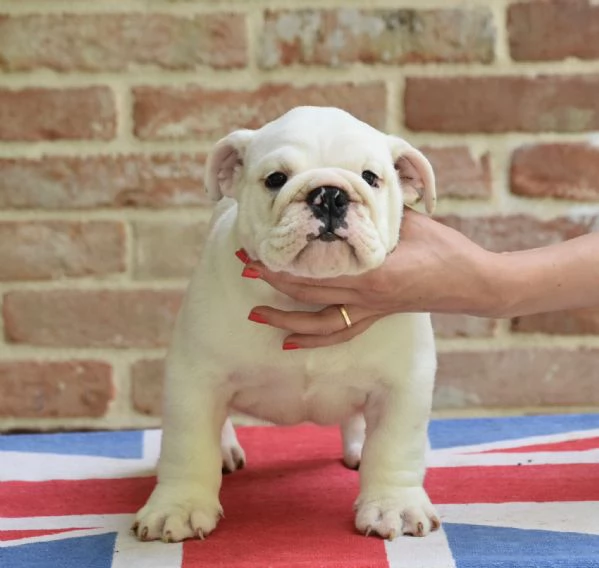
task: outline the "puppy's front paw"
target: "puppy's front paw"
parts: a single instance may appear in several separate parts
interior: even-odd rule
[[[203,539],[214,530],[223,512],[217,497],[211,495],[197,486],[189,485],[165,485],[157,485],[145,506],[138,511],[132,530],[140,540],[147,541],[160,539],[166,542],[177,542],[190,538],[198,538]]]
[[[430,532],[438,529],[440,525],[440,520],[424,489],[420,487],[407,487],[377,496],[373,494],[360,496],[356,503],[356,528],[367,536],[373,534],[392,540],[399,534],[404,534],[416,536],[426,536]]]

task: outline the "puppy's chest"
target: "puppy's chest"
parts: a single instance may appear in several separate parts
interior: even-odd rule
[[[338,423],[348,416],[363,409],[367,397],[376,384],[372,373],[357,369],[312,369],[308,366],[296,366],[278,367],[266,365],[254,369],[233,372],[230,376],[230,381],[234,394],[231,405],[234,409],[261,419],[281,424],[293,424],[305,421],[310,421],[322,424]]]

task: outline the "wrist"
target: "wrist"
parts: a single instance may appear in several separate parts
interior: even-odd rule
[[[510,295],[512,276],[510,268],[509,253],[497,253],[483,250],[477,263],[480,285],[475,307],[476,312],[474,315],[481,317],[502,318],[509,317]]]
[[[488,253],[483,270],[485,275],[487,294],[483,309],[485,317],[502,318],[509,318],[521,315],[522,304],[526,302],[526,297],[529,281],[532,276],[530,272],[531,268],[529,259],[523,257],[521,251],[516,252]]]

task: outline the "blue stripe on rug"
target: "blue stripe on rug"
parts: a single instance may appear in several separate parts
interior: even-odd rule
[[[43,542],[31,543],[0,548],[0,566],[4,567],[35,568],[111,568],[116,537],[116,532],[98,535],[68,538]]]
[[[529,416],[490,418],[454,419],[432,420],[429,427],[429,438],[433,449],[441,449],[459,446],[513,440],[533,436],[556,434],[579,430],[599,429],[599,414],[583,414],[585,415]]]
[[[0,451],[9,451],[71,455],[78,455],[132,459],[141,458],[143,450],[143,431],[122,431],[120,432],[91,432],[44,434],[12,434],[0,436]]]
[[[464,524],[444,523],[443,525],[457,568],[480,568],[484,567],[501,568],[599,568],[599,536],[586,534],[498,527]]]

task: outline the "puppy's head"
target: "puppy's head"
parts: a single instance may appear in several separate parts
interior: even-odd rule
[[[339,109],[319,107],[298,107],[258,130],[240,130],[232,133],[217,143],[207,162],[206,188],[214,200],[226,196],[236,198],[239,204],[237,229],[241,243],[250,255],[274,271],[284,271],[297,275],[323,278],[361,273],[377,267],[397,244],[403,207],[424,197],[427,211],[431,214],[435,201],[435,182],[431,165],[420,152],[398,137],[386,135]]]

